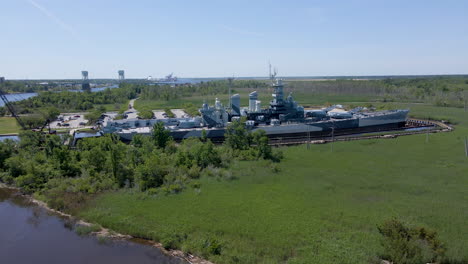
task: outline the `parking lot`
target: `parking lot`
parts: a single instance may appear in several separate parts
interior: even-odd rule
[[[174,113],[175,117],[178,118],[186,118],[190,116],[183,110],[181,109],[171,109],[172,113]]]
[[[58,120],[56,120],[50,123],[50,127],[54,129],[67,128],[82,128],[88,125],[88,120],[86,120],[83,113],[66,113],[68,114],[63,114],[59,115]]]
[[[184,110],[180,109],[171,109],[171,112],[174,114],[175,118],[188,118],[189,116]],[[153,110],[154,115],[156,119],[163,119],[168,118],[164,110]]]
[[[161,119],[168,118],[164,116],[166,115],[164,110],[153,110],[154,115],[156,119]]]

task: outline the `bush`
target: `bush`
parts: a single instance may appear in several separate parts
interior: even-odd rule
[[[401,222],[395,219],[393,219],[383,223],[382,225],[378,226],[379,233],[383,236],[382,243],[384,250],[383,258],[393,262],[396,264],[416,264],[440,261],[443,257],[446,249],[442,243],[438,240],[436,232],[422,227],[415,227],[411,228],[407,227]]]
[[[222,251],[222,246],[220,242],[217,239],[213,238],[208,238],[210,239],[206,239],[204,243],[203,248],[204,253],[208,253],[210,255],[221,255]]]
[[[177,249],[181,247],[182,242],[186,240],[187,239],[187,235],[185,234],[181,235],[173,233],[170,234],[162,238],[161,243],[164,248],[168,250],[169,249]]]
[[[143,119],[152,119],[154,115],[154,113],[150,110],[143,110],[138,113],[138,116]]]

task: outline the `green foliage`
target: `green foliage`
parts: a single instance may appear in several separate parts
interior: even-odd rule
[[[257,130],[253,132],[246,129],[244,125],[241,121],[232,122],[227,128],[225,135],[225,140],[224,144],[229,147],[232,151],[232,155],[238,157],[243,160],[268,159],[273,161],[278,162],[283,158],[281,152],[274,152],[269,144],[268,138],[264,130]]]
[[[385,140],[336,142],[331,153],[329,145],[312,145],[309,150],[304,145],[279,149],[285,154],[280,164],[262,160],[248,161],[237,161],[235,157],[227,169],[208,166],[197,180],[201,183],[201,189],[188,188],[176,195],[141,196],[139,192],[121,191],[103,194],[80,213],[82,217],[123,233],[149,237],[160,241],[169,235],[163,232],[188,235],[179,248],[196,255],[204,256],[217,263],[379,263],[375,256],[384,251],[376,226],[393,217],[422,226],[429,226],[437,230],[439,239],[444,242],[447,249],[445,258],[439,263],[461,263],[468,258],[466,247],[468,234],[466,228],[467,213],[465,200],[468,165],[464,152],[463,140],[468,131],[467,113],[458,108],[441,108],[418,104],[413,105],[397,104],[402,108],[411,107],[412,114],[445,115],[460,123],[453,132],[432,134],[427,144],[425,135],[406,136]],[[204,241],[214,237],[222,246],[221,255],[211,255],[203,252]],[[218,148],[221,157],[228,157],[233,150],[226,145]],[[277,165],[277,172],[272,172],[272,165]],[[226,181],[229,176],[237,180]]]
[[[221,255],[222,251],[222,246],[220,242],[215,238],[209,238],[211,239],[206,239],[203,244],[204,253],[205,256],[214,255]]]
[[[164,108],[165,114],[166,112],[167,117],[172,118],[176,117],[175,116],[175,115],[171,110],[170,108],[166,108],[165,110]]]
[[[191,116],[198,116],[200,114],[199,111],[199,107],[196,106],[192,103],[185,103],[183,106],[183,110],[188,114]]]
[[[266,132],[263,130],[256,130],[251,134],[252,140],[252,142],[255,146],[255,148],[257,152],[257,157],[260,158],[267,159],[271,159],[272,157],[272,151],[271,147],[268,143],[268,137],[266,136]]]
[[[468,85],[466,85],[466,76],[436,76],[434,77],[408,78],[393,78],[370,80],[346,80],[342,79],[321,81],[305,81],[303,80],[287,82],[288,87],[298,94],[313,95],[316,97],[323,95],[330,97],[334,95],[345,95],[343,102],[363,101],[363,97],[368,97],[375,101],[388,102],[422,102],[444,107],[450,106],[455,107],[463,107],[465,101],[468,97]],[[355,98],[360,95],[361,99]],[[337,104],[336,98],[333,102]],[[307,103],[311,103],[310,98]],[[321,104],[326,101],[322,100]]]
[[[185,166],[188,168],[197,167],[201,168],[205,168],[209,166],[219,167],[222,161],[218,151],[210,140],[205,143],[196,138],[192,138],[183,141],[179,148],[177,155],[177,164]]]
[[[34,128],[38,128],[43,126],[46,120],[42,115],[36,114],[31,114],[33,115],[22,116],[21,118],[23,122],[26,127],[31,129]]]
[[[46,135],[32,131],[28,130],[24,131],[22,131],[19,136],[20,138],[20,142],[19,147],[22,149],[36,149],[42,146],[43,142],[45,142],[45,139]]]
[[[184,97],[189,97],[197,95],[205,96],[209,95],[228,94],[229,83],[225,80],[202,82],[198,84],[190,84],[174,87],[167,85],[143,85],[129,84],[130,87],[138,87],[140,90],[140,94],[139,98],[142,100],[161,100],[166,101],[173,100]],[[253,80],[235,80],[233,83],[233,88],[263,88],[267,87],[266,83],[264,82]]]
[[[103,91],[95,92],[91,93],[87,92],[73,92],[69,91],[55,92],[44,91],[46,92],[40,92],[38,96],[32,97],[26,100],[19,101],[14,103],[17,109],[20,109],[19,113],[29,113],[32,109],[45,108],[49,108],[52,104],[56,110],[57,109],[68,111],[84,111],[93,109],[95,105],[125,104],[129,101],[127,100],[136,98],[137,92],[139,91],[138,87],[128,86],[124,86],[120,88],[107,89]],[[54,111],[51,112],[47,111],[46,115],[53,117]]]
[[[165,249],[176,249],[180,248],[182,242],[186,239],[186,235],[180,235],[174,232],[175,233],[171,233],[163,238],[161,241],[161,243]]]
[[[150,110],[143,110],[138,113],[138,116],[143,119],[152,119],[154,116],[152,111]]]
[[[151,156],[147,158],[143,164],[137,167],[136,176],[137,184],[142,192],[148,189],[160,187],[164,182],[164,178],[167,174],[167,170],[160,166],[161,160],[160,156],[155,155],[151,155]]]
[[[225,136],[225,144],[231,148],[235,150],[246,150],[250,148],[251,142],[251,136],[249,132],[245,127],[243,123],[239,121],[235,121],[228,125],[226,129]]]
[[[384,250],[382,256],[383,258],[391,261],[396,264],[416,264],[440,261],[443,257],[446,250],[443,244],[439,240],[435,231],[421,227],[416,227],[410,228],[406,226],[398,220],[392,219],[393,220],[386,221],[378,227],[379,233],[383,236],[382,243]]]
[[[47,108],[45,114],[45,119],[53,121],[53,120],[57,119],[57,118],[60,114],[60,110],[57,108],[53,106]]]
[[[6,140],[4,141],[0,141],[0,171],[2,171],[5,167],[5,161],[12,156],[15,152],[16,144],[14,141],[10,140]]]
[[[78,235],[83,236],[91,234],[91,233],[100,231],[101,229],[102,228],[97,225],[77,225],[74,230]]]
[[[155,145],[160,148],[165,148],[171,138],[169,134],[169,131],[166,130],[163,123],[159,122],[158,122],[154,124],[152,134],[151,136]]]
[[[90,112],[85,115],[86,120],[87,119],[90,124],[93,124],[97,122],[100,118],[103,112],[99,110],[95,110],[95,111]]]

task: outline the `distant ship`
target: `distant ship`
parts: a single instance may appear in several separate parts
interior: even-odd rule
[[[161,82],[177,82],[178,80],[178,79],[175,75],[174,77],[172,72],[171,74],[168,75],[164,78],[159,79],[156,81]]]
[[[159,83],[173,83],[178,81],[178,77],[172,75],[174,74],[172,73],[163,78],[154,78],[151,76],[148,77],[147,80]]]
[[[180,118],[116,120],[107,122],[103,129],[103,133],[114,133],[118,135],[124,140],[129,141],[136,134],[150,135],[152,131],[152,126],[157,122],[162,122],[176,141],[191,137],[200,137],[204,134],[209,138],[222,140],[229,122],[240,121],[241,116],[247,119],[245,123],[246,128],[252,131],[263,129],[269,137],[315,136],[330,136],[330,133],[345,134],[393,129],[404,127],[409,110],[370,111],[361,107],[346,111],[339,105],[315,110],[306,110],[295,102],[291,94],[285,99],[283,93],[284,86],[281,79],[272,80],[272,86],[274,90],[273,99],[265,110],[261,108],[261,102],[257,100],[257,91],[249,94],[249,107],[240,108],[240,97],[237,93],[231,97],[231,103],[229,111],[216,99],[214,107],[204,103],[200,111],[201,117],[189,118]]]

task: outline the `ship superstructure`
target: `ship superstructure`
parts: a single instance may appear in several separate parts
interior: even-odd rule
[[[284,97],[284,87],[283,83],[281,79],[277,79],[272,85],[274,92],[272,95],[273,98],[269,104],[269,108],[265,109],[260,109],[261,102],[257,100],[257,91],[252,92],[249,96],[249,108],[246,112],[247,119],[255,122],[255,124],[259,124],[263,123],[270,124],[272,120],[275,121],[279,120],[280,122],[293,121],[303,121],[305,117],[304,113],[304,109],[302,106],[298,106],[297,102],[293,98],[291,93],[285,100]]]

